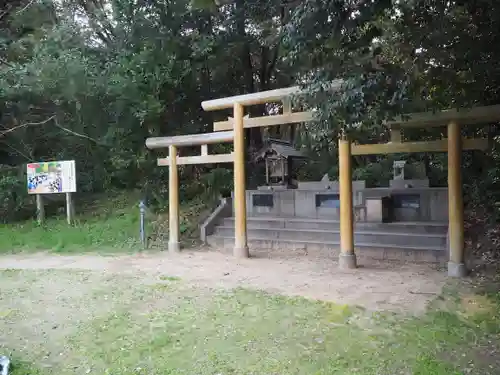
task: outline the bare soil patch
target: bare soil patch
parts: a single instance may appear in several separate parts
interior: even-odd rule
[[[0,269],[28,269],[33,270],[56,269],[72,269],[101,271],[111,274],[126,274],[134,277],[137,282],[144,283],[159,275],[178,277],[197,286],[229,289],[241,287],[328,301],[343,304],[356,305],[372,310],[388,310],[402,312],[419,313],[424,311],[429,301],[440,294],[447,275],[430,265],[364,261],[360,268],[350,271],[340,271],[335,260],[313,259],[305,257],[294,257],[278,259],[256,258],[235,260],[232,256],[216,252],[200,251],[189,251],[175,256],[165,252],[118,256],[79,255],[75,256],[61,256],[50,254],[25,254],[0,257]]]

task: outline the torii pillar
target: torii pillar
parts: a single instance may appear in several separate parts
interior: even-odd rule
[[[244,127],[244,107],[239,103],[234,103],[234,187],[234,201],[235,223],[235,243],[233,251],[233,255],[237,258],[249,258],[249,250],[247,242],[247,230],[246,207],[246,187],[245,164],[245,150]]]
[[[180,251],[180,243],[179,239],[180,237],[179,214],[179,186],[177,162],[177,148],[174,144],[169,147],[169,231],[168,250],[172,253],[176,253]]]
[[[465,248],[464,239],[464,215],[462,186],[461,167],[462,139],[459,123],[453,121],[448,124],[448,184],[449,228],[449,249],[448,276],[455,277],[464,277],[468,273],[464,262],[464,252]]]
[[[352,182],[351,157],[351,145],[347,136],[342,135],[339,141],[339,187],[340,209],[340,242],[339,269],[353,269],[357,267],[356,256],[354,250],[353,205]]]

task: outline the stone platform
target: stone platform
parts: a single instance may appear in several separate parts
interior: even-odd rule
[[[400,260],[416,262],[444,262],[447,258],[447,240],[448,222],[412,222],[382,223],[356,222],[354,232],[356,254],[361,258],[365,257],[383,260]],[[338,256],[340,241],[339,224],[338,220],[298,217],[249,216],[247,224],[248,243],[251,250],[285,250],[302,254],[324,256],[329,258]],[[215,227],[213,233],[206,238],[208,244],[229,250],[234,246],[234,218],[228,217],[223,219]]]

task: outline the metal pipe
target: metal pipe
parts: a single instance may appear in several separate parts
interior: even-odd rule
[[[145,221],[145,213],[146,207],[145,203],[142,199],[139,204],[140,214],[140,239],[144,249],[146,248],[146,240]]]

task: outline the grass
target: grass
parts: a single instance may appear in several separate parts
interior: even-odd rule
[[[76,219],[74,225],[67,225],[64,213],[58,217],[49,218],[44,225],[40,225],[35,221],[25,222],[2,226],[0,230],[0,252],[36,251],[40,250],[58,252],[79,252],[97,249],[132,249],[139,246],[138,230],[139,232],[137,201],[133,202],[132,197],[119,196],[112,198],[108,197],[86,203],[80,210],[80,215]]]
[[[343,323],[351,314],[348,309],[297,299],[289,299],[240,289],[231,293],[222,293],[214,295],[209,303],[198,303],[197,298],[183,300],[168,311],[152,311],[146,314],[129,310],[92,322],[83,339],[88,343],[92,337],[100,337],[91,346],[87,345],[83,354],[102,361],[99,367],[104,368],[112,363],[122,370],[119,374],[127,374],[135,368],[141,368],[146,373],[177,374],[233,374],[254,373],[258,374],[279,373],[295,374],[298,369],[313,371],[322,367],[326,358],[319,353],[334,332],[347,334],[348,328],[328,330],[329,323]],[[315,363],[309,357],[315,350],[319,350]],[[123,327],[134,327],[124,336]],[[124,350],[128,352],[127,356],[120,355]]]
[[[167,276],[163,275],[165,276],[160,276],[159,279],[163,281],[179,281],[180,279],[179,277],[171,276]]]
[[[370,327],[358,325],[360,320],[369,319],[367,313],[329,303],[314,302],[303,299],[279,297],[240,289],[231,293],[216,294],[208,305],[201,306],[189,299],[166,311],[154,311],[145,315],[128,310],[93,322],[85,333],[83,354],[96,360],[100,368],[111,368],[115,374],[131,374],[138,367],[148,374],[357,374],[369,375],[402,373],[446,375],[463,374],[455,360],[446,360],[447,355],[451,358],[458,352],[462,353],[470,340],[486,333],[450,312],[433,312],[422,318],[402,320],[380,316]],[[486,374],[485,369],[479,369],[481,374]],[[470,356],[464,364],[470,364]]]
[[[66,295],[66,306],[53,304],[50,318],[60,313],[72,329],[67,332],[65,356],[56,356],[53,369],[39,374],[58,374],[87,373],[125,375],[140,374],[158,374],[241,375],[245,374],[370,375],[394,374],[431,375],[455,375],[464,374],[491,375],[500,373],[500,365],[495,356],[488,357],[484,354],[500,348],[500,298],[498,294],[459,293],[453,288],[436,301],[427,314],[417,317],[365,311],[358,308],[299,298],[290,298],[241,288],[231,291],[221,291],[192,287],[175,278],[163,277],[155,285],[141,284],[124,276],[105,279],[101,274],[85,284],[88,289],[83,295],[81,289],[76,296]],[[23,311],[1,320],[11,327],[17,318],[20,324],[34,314],[24,302],[30,293],[44,293],[43,298],[60,298],[54,295],[47,296],[45,287],[59,278],[66,285],[73,285],[72,290],[83,287],[82,281],[89,278],[82,273],[74,275],[65,271],[46,271],[43,275],[24,272],[0,274],[0,280],[6,295],[4,301]],[[39,358],[34,348],[41,346],[38,353],[44,353],[52,345],[50,338],[41,344],[32,336],[26,360],[38,362]],[[81,311],[90,308],[94,310],[88,319],[81,319]],[[34,334],[29,326],[24,332],[19,327],[18,336]],[[28,283],[33,288],[18,292],[22,283]],[[11,338],[12,345],[16,346],[17,338]],[[106,303],[109,308],[101,310]]]
[[[67,225],[64,213],[56,217],[49,218],[44,225],[39,225],[36,221],[32,221],[0,226],[0,253],[47,251],[59,253],[79,253],[92,251],[107,252],[123,252],[139,250],[143,247],[139,237],[139,211],[138,207],[139,197],[137,193],[128,193],[127,195],[123,194],[100,196],[84,200],[77,207],[78,213],[74,225]],[[146,216],[146,232],[149,237],[149,243],[153,242],[153,246],[163,242],[168,230],[165,224],[166,219],[165,215],[156,215],[149,211]],[[181,223],[181,230],[190,233],[192,224],[198,222],[188,215],[193,214],[191,206]]]
[[[44,372],[35,366],[34,366],[29,363],[23,361],[16,358],[12,358],[13,363],[10,368],[9,375],[44,375]]]
[[[186,285],[180,278],[164,275],[151,283],[130,276],[71,271],[30,271],[6,270],[0,272],[0,333],[0,355],[14,351],[11,375],[92,374],[137,375],[152,374],[244,375],[248,374],[367,375],[397,374],[408,375],[491,375],[500,373],[500,293],[465,292],[455,285],[438,298],[425,315],[417,317],[365,311],[358,308],[298,298],[291,298],[245,289],[221,291]],[[31,222],[0,227],[0,253],[45,250],[56,252],[113,251],[131,251],[139,248],[137,197],[119,195],[91,200],[81,206],[81,213],[74,226],[68,226],[63,219],[51,218],[43,227]],[[149,214],[148,233],[167,233],[160,216]],[[199,210],[192,207],[183,211],[183,230],[188,233]]]

